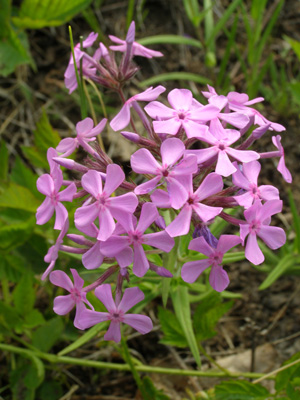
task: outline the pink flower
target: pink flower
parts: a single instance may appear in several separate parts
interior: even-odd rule
[[[46,198],[39,208],[37,210],[36,217],[38,225],[42,225],[49,221],[55,210],[56,214],[54,229],[58,229],[60,230],[63,228],[65,221],[68,217],[68,213],[65,207],[60,201],[67,201],[71,202],[77,190],[75,184],[71,183],[67,188],[60,192],[59,191],[62,185],[63,181],[63,176],[61,170],[56,170],[55,174],[52,176],[48,174],[45,174],[38,178],[37,183],[37,188],[40,192],[46,196]]]
[[[135,33],[135,24],[133,20],[128,30],[126,40],[123,40],[115,36],[111,35],[109,35],[110,40],[115,43],[117,43],[117,45],[110,46],[109,48],[114,51],[119,51],[125,53],[127,50],[127,46],[129,42],[132,46],[131,51],[131,56],[140,56],[148,58],[157,57],[161,57],[164,55],[160,52],[149,49],[134,41]]]
[[[284,148],[283,147],[281,144],[281,139],[280,135],[276,135],[278,136],[273,136],[272,139],[273,144],[277,147],[280,153],[280,159],[278,164],[277,169],[282,175],[286,182],[291,183],[292,181],[292,177],[290,172],[287,168],[285,164]]]
[[[256,200],[254,204],[244,212],[247,223],[243,224],[240,224],[240,236],[244,244],[246,237],[248,236],[245,252],[246,258],[255,265],[261,264],[264,260],[264,256],[257,243],[257,236],[259,236],[266,244],[269,247],[273,250],[282,246],[286,240],[286,236],[284,230],[278,227],[269,226],[271,218],[270,217],[275,214],[281,212],[282,208],[282,200],[269,200],[263,206],[259,200]]]
[[[138,195],[148,193],[155,188],[162,180],[166,182],[172,208],[178,209],[184,204],[188,197],[188,195],[184,187],[177,178],[181,177],[182,179],[198,171],[196,157],[190,156],[184,158],[178,162],[185,152],[185,147],[181,140],[176,138],[169,138],[162,143],[161,148],[162,165],[161,166],[148,149],[140,149],[131,156],[131,166],[133,171],[140,174],[150,174],[156,176],[152,179],[135,187],[135,193]]]
[[[264,98],[260,97],[250,100],[247,94],[243,93],[233,92],[229,92],[227,96],[221,96],[216,93],[215,89],[208,85],[209,92],[201,92],[207,98],[208,98],[210,103],[213,104],[216,102],[224,101],[224,106],[229,109],[237,112],[242,113],[246,116],[254,118],[254,124],[256,125],[263,126],[269,124],[270,129],[280,132],[285,130],[285,127],[280,124],[271,122],[264,117],[260,112],[255,109],[247,106],[249,106],[259,102],[263,102]],[[231,124],[235,126],[237,125]]]
[[[81,325],[79,317],[81,313],[85,308],[84,303],[88,305],[93,311],[94,309],[93,307],[86,298],[86,294],[83,290],[84,281],[83,280],[75,269],[70,269],[74,280],[74,284],[65,272],[59,270],[51,272],[50,277],[50,282],[55,285],[63,288],[69,292],[69,295],[59,296],[54,299],[54,305],[53,309],[56,314],[61,315],[65,315],[71,311],[75,305],[76,307],[76,312],[74,322],[74,326],[79,329],[84,329]]]
[[[246,208],[248,208],[252,205],[255,200],[260,199],[267,201],[268,200],[279,200],[279,193],[278,189],[273,186],[269,185],[264,185],[258,186],[257,182],[261,167],[260,163],[257,161],[253,161],[242,165],[243,166],[241,171],[236,163],[232,164],[238,169],[232,176],[233,184],[238,187],[244,189],[245,193],[235,196],[234,197],[238,204]]]
[[[209,245],[203,237],[196,238],[191,241],[188,248],[203,254],[208,257],[208,259],[193,261],[185,263],[182,267],[181,274],[182,278],[185,282],[192,283],[197,279],[204,270],[211,266],[211,270],[209,278],[210,285],[217,291],[220,292],[226,289],[229,284],[229,279],[225,269],[224,271],[222,265],[223,256],[227,251],[241,242],[241,240],[238,236],[230,235],[222,235],[219,240],[216,249]]]
[[[204,123],[214,118],[216,118],[219,113],[219,108],[209,105],[195,108],[193,105],[193,100],[192,91],[185,89],[173,89],[168,95],[168,100],[172,107],[172,109],[159,102],[155,101],[151,102],[145,107],[145,111],[154,119],[160,119],[153,122],[154,132],[175,135],[176,135],[181,127],[185,130],[187,137],[195,137],[204,136],[209,128]]]
[[[94,197],[89,200],[95,201],[91,204],[83,206],[76,210],[75,215],[75,225],[80,231],[84,226],[89,225],[97,218],[99,219],[99,225],[100,229],[98,234],[97,239],[103,241],[107,240],[111,235],[115,228],[114,217],[118,220],[123,213],[130,214],[134,212],[137,206],[138,202],[137,198],[134,193],[127,193],[123,195],[115,197],[110,197],[113,192],[118,188],[125,179],[125,175],[121,168],[115,164],[111,164],[107,166],[107,171],[104,189],[102,189],[102,180],[100,171],[90,170],[82,176],[82,187]]]
[[[96,75],[96,68],[92,66],[92,64],[87,60],[83,58],[84,53],[80,49],[80,43],[77,43],[74,48],[74,52],[76,64],[79,71],[80,65],[79,63],[82,58],[82,71],[84,76],[91,78]],[[75,72],[73,55],[71,54],[68,66],[64,74],[66,88],[69,89],[69,95],[76,89],[78,85]],[[97,38],[98,34],[93,32],[89,34],[88,38],[83,41],[83,48],[91,47]]]
[[[63,226],[61,231],[54,245],[50,247],[47,253],[44,258],[44,262],[49,263],[49,265],[43,274],[40,280],[44,280],[54,268],[56,261],[58,257],[58,252],[65,236],[69,228],[69,223],[68,219],[66,219]]]
[[[88,143],[96,140],[96,136],[102,132],[106,124],[107,120],[105,117],[100,123],[94,127],[93,119],[89,118],[85,118],[85,119],[77,123],[76,128],[77,135],[76,138],[66,138],[60,141],[60,142],[56,148],[57,152],[63,153],[60,157],[66,157],[72,154],[75,149],[80,145],[88,152],[93,154],[95,151]]]
[[[142,244],[146,244],[160,249],[168,253],[174,247],[174,240],[164,231],[146,234],[144,233],[149,226],[156,221],[159,216],[159,214],[154,204],[150,203],[145,203],[142,207],[141,213],[138,225],[135,227],[134,221],[131,215],[125,214],[119,217],[119,222],[123,227],[127,234],[126,236],[112,235],[109,239],[102,243],[101,250],[108,257],[113,256],[117,252],[122,251],[132,245],[134,253],[133,262],[133,273],[139,277],[143,277],[149,268],[149,263],[144,250]]]
[[[209,160],[217,159],[217,164],[215,170],[216,173],[225,177],[229,176],[237,170],[230,160],[228,156],[230,156],[239,161],[246,163],[260,158],[259,154],[253,151],[232,149],[230,146],[240,138],[240,134],[238,131],[230,129],[224,129],[218,119],[211,120],[210,128],[210,132],[207,132],[206,137],[200,139],[212,145],[212,147],[198,150],[187,150],[185,154],[192,154],[196,155],[198,164],[202,163]]]
[[[200,217],[201,221],[206,222],[216,217],[224,209],[220,207],[213,207],[200,203],[205,199],[219,192],[223,189],[223,181],[220,175],[213,173],[207,175],[196,191],[193,191],[193,184],[192,177],[184,177],[184,185],[188,193],[188,197],[179,215],[170,223],[166,229],[166,232],[172,237],[183,235],[186,235],[189,231],[193,211]],[[158,205],[157,201],[159,200],[157,196],[152,197],[153,202]]]
[[[111,128],[116,131],[123,129],[129,124],[130,120],[130,108],[132,107],[132,103],[138,101],[150,101],[154,100],[162,93],[166,90],[163,86],[159,86],[153,89],[152,87],[147,89],[143,92],[133,96],[126,101],[120,111],[113,119],[110,124]]]
[[[95,288],[95,295],[105,306],[109,312],[100,312],[84,309],[79,317],[80,325],[85,329],[104,321],[111,321],[109,328],[104,337],[105,340],[112,340],[118,343],[121,339],[120,323],[124,323],[132,327],[142,334],[145,334],[151,331],[153,327],[151,319],[147,316],[136,314],[126,314],[131,308],[144,299],[144,294],[139,288],[135,287],[125,289],[123,297],[119,304],[116,304],[112,296],[111,286],[108,284],[104,284]]]

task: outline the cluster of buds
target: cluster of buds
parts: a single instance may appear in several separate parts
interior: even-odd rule
[[[56,243],[48,250],[45,260],[49,265],[42,277],[65,289],[70,294],[54,298],[54,312],[65,316],[75,305],[76,309],[74,324],[78,329],[85,329],[102,321],[112,321],[104,338],[108,340],[120,341],[120,322],[126,323],[144,335],[152,329],[151,319],[144,315],[125,313],[145,298],[143,293],[137,286],[123,290],[123,281],[130,281],[131,273],[142,279],[149,269],[163,277],[172,278],[169,270],[150,261],[147,255],[157,251],[169,253],[175,245],[175,238],[194,233],[188,248],[207,257],[187,262],[181,267],[181,278],[191,284],[210,266],[209,282],[214,290],[221,292],[229,285],[229,278],[222,265],[223,255],[236,245],[245,246],[245,257],[256,266],[264,261],[264,256],[258,245],[257,236],[273,250],[281,247],[287,238],[280,227],[270,225],[272,215],[281,212],[282,206],[278,189],[270,185],[259,185],[260,159],[279,157],[278,170],[287,182],[291,182],[291,176],[285,164],[281,137],[277,133],[285,130],[283,126],[268,120],[251,106],[264,98],[249,99],[246,94],[231,92],[226,96],[217,94],[213,87],[208,86],[208,91],[202,93],[209,103],[205,106],[195,99],[191,91],[186,89],[173,89],[167,96],[169,106],[155,100],[167,89],[161,86],[150,88],[126,100],[121,88],[138,70],[132,60],[133,56],[155,57],[163,54],[145,48],[134,41],[135,23],[131,23],[125,42],[111,35],[111,40],[118,44],[107,49],[102,42],[92,57],[83,50],[95,42],[97,35],[92,32],[82,46],[76,45],[74,51],[76,63],[83,76],[118,93],[124,105],[110,123],[112,129],[119,132],[128,140],[140,147],[131,157],[131,167],[138,179],[137,184],[127,180],[121,167],[113,162],[97,143],[96,138],[104,129],[107,123],[105,118],[96,127],[89,117],[76,124],[76,137],[63,139],[56,148],[47,150],[50,173],[42,175],[37,182],[38,190],[47,197],[37,211],[37,224],[45,224],[56,213],[54,229],[60,230]],[[76,270],[71,269],[74,284],[65,272],[54,269],[59,251],[82,254],[82,265],[89,270],[97,270],[103,263],[108,267],[93,283],[86,286]],[[217,216],[238,227],[240,234],[221,235],[218,239],[211,234],[209,226]],[[272,138],[276,151],[261,153],[248,149],[268,131],[276,133]],[[74,215],[74,223],[80,234],[69,234],[69,216],[63,202],[82,200]],[[73,58],[71,58],[65,74],[65,83],[71,93],[77,85]],[[97,312],[86,298],[87,293],[94,290],[95,296],[107,307],[107,312]],[[89,154],[82,164],[68,158],[79,146]],[[61,166],[82,175],[80,179],[73,182],[64,179]],[[143,132],[137,132],[131,116],[132,108],[143,124]],[[244,218],[237,219],[223,210],[238,207],[243,211]],[[110,283],[105,283],[115,273],[117,277],[114,299]],[[118,65],[115,59],[114,51],[124,52]],[[75,246],[63,244],[67,237]],[[169,218],[166,224],[164,217],[169,209]],[[124,130],[130,123],[133,132]],[[147,102],[145,107],[138,102]]]

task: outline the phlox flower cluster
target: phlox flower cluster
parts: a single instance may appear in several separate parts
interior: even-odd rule
[[[149,269],[164,278],[172,279],[172,273],[164,266],[155,265],[148,256],[152,252],[168,253],[175,250],[175,238],[192,233],[193,238],[188,245],[194,260],[187,261],[177,272],[186,283],[194,283],[206,269],[210,268],[209,281],[214,290],[221,292],[229,285],[229,277],[222,263],[224,254],[235,246],[245,249],[245,257],[256,266],[265,260],[257,241],[259,237],[270,249],[277,249],[285,243],[286,237],[282,228],[271,225],[271,217],[283,210],[277,187],[261,184],[259,176],[265,158],[279,158],[277,169],[288,183],[293,179],[285,165],[280,133],[286,130],[283,126],[268,120],[252,106],[264,99],[258,98],[250,100],[246,94],[233,92],[221,96],[210,86],[202,94],[209,104],[203,104],[187,89],[176,88],[169,92],[165,101],[161,95],[167,90],[162,86],[152,87],[127,99],[122,89],[138,70],[133,61],[133,56],[160,57],[162,53],[145,48],[134,41],[135,28],[132,22],[125,41],[110,35],[114,44],[108,49],[101,43],[92,56],[86,51],[96,42],[97,34],[91,33],[81,46],[75,45],[75,61],[83,77],[116,92],[122,100],[120,111],[110,120],[111,134],[120,135],[137,144],[138,149],[131,156],[130,162],[132,173],[127,179],[121,167],[115,163],[98,144],[97,138],[109,124],[104,118],[95,127],[92,119],[86,118],[76,124],[76,136],[62,139],[56,148],[48,149],[49,174],[42,175],[37,182],[37,189],[46,196],[36,215],[38,225],[46,224],[55,212],[54,229],[59,231],[56,243],[50,248],[44,259],[48,266],[41,279],[49,278],[53,284],[66,290],[68,294],[56,297],[54,301],[54,311],[60,315],[67,314],[76,306],[74,325],[81,330],[104,321],[111,321],[104,339],[121,341],[120,323],[127,324],[142,334],[148,333],[153,327],[150,318],[142,314],[126,313],[145,298],[139,287],[124,288],[124,282],[134,275],[142,279]],[[76,270],[72,269],[73,282],[66,273],[54,269],[59,252],[81,253],[84,269],[99,271],[99,275],[95,281],[86,285]],[[234,234],[223,234],[218,238],[214,237],[209,228],[216,218],[223,218],[235,228]],[[74,60],[71,56],[65,75],[65,83],[70,93],[77,88]],[[275,149],[263,153],[251,148],[264,134],[271,134]],[[73,202],[77,208],[74,215],[74,224],[78,233],[68,233],[71,223],[65,202]],[[106,308],[106,312],[96,312],[86,295],[93,290],[96,297]],[[79,146],[88,154],[82,164],[69,158]],[[61,167],[71,170],[77,177],[76,181],[65,180]],[[225,211],[229,208],[239,208],[240,219]],[[142,128],[136,130],[133,120],[140,118]],[[110,282],[114,275],[116,279],[114,294]],[[121,52],[121,59],[117,62],[116,52]],[[99,269],[104,263],[106,267],[105,271]]]

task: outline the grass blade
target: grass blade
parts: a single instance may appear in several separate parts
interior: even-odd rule
[[[289,201],[292,214],[293,218],[293,224],[295,232],[295,236],[294,245],[295,251],[297,251],[300,255],[300,217],[295,203],[294,198],[291,191],[289,189],[288,193]]]
[[[178,320],[182,328],[188,343],[191,351],[197,364],[200,369],[201,367],[201,361],[198,347],[192,323],[190,306],[188,290],[187,286],[179,286],[171,295],[175,313]]]
[[[186,45],[201,48],[203,47],[200,41],[196,39],[188,37],[176,35],[154,35],[156,36],[151,36],[140,39],[137,42],[145,46],[156,44],[171,44]]]
[[[210,80],[206,78],[196,74],[185,72],[169,72],[171,73],[160,74],[148,79],[141,82],[139,84],[140,87],[148,87],[155,84],[170,80],[182,80],[191,81],[202,84],[212,84]]]

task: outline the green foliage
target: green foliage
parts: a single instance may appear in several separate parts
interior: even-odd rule
[[[28,314],[32,309],[34,304],[35,298],[35,292],[33,288],[33,281],[32,277],[30,273],[25,273],[20,281],[15,288],[13,294],[13,298],[16,309],[19,314],[24,316]]]
[[[267,396],[270,394],[267,389],[260,385],[251,383],[246,381],[238,380],[240,381],[233,381],[223,382],[215,387],[215,399],[218,400],[266,400]]]
[[[216,335],[215,327],[220,318],[227,312],[230,310],[234,303],[233,301],[223,302],[220,294],[214,291],[209,295],[203,299],[203,300],[197,307],[195,311],[193,320],[194,324],[194,329],[196,333],[197,340],[202,341],[210,338]]]
[[[35,227],[35,219],[36,218],[32,217],[27,220],[23,222],[16,223],[3,226],[0,227],[0,251],[7,252],[21,245],[27,241],[31,236]]]
[[[48,352],[53,346],[60,338],[64,328],[64,325],[61,317],[56,317],[49,320],[43,325],[36,330],[35,331],[32,336],[32,343],[35,347],[44,352]]]
[[[280,392],[284,390],[288,391],[291,393],[295,392],[297,386],[299,389],[300,385],[299,379],[300,373],[300,361],[299,363],[288,368],[282,371],[277,374],[275,383],[275,387],[278,392]],[[298,352],[288,360],[283,363],[283,366],[285,366],[300,359],[300,352]],[[299,395],[299,390],[298,392],[298,397]],[[295,391],[294,390],[295,387]]]
[[[145,391],[147,394],[149,399],[154,400],[170,400],[170,398],[166,395],[164,394],[162,390],[158,390],[154,385],[150,378],[146,376],[145,376],[142,381],[143,386]]]
[[[156,75],[139,83],[139,86],[143,88],[144,87],[148,87],[152,85],[166,81],[173,80],[171,81],[178,80],[190,81],[203,84],[212,84],[211,80],[205,77],[196,74],[185,72],[169,72],[171,73],[167,73]]]
[[[42,400],[55,400],[59,399],[63,396],[63,392],[61,384],[57,381],[53,380],[48,380],[50,381],[45,381],[40,387],[38,391],[39,399]]]
[[[145,46],[156,44],[173,44],[184,45],[193,46],[201,49],[203,47],[200,41],[196,40],[196,39],[183,36],[175,35],[156,35],[154,36],[146,37],[138,40],[138,43]]]
[[[71,2],[67,0],[23,0],[20,8],[18,17],[12,17],[12,21],[18,28],[27,29],[27,28],[34,29],[39,29],[45,27],[62,25],[68,21],[88,6],[91,2],[91,0],[72,0]]]
[[[183,330],[180,325],[174,313],[166,309],[159,307],[158,316],[161,326],[162,331],[164,335],[163,339],[160,340],[160,342],[167,345],[174,346],[182,348],[187,347],[187,341],[184,334]]]
[[[0,144],[0,181],[6,181],[8,177],[8,150],[4,141],[1,141]]]

